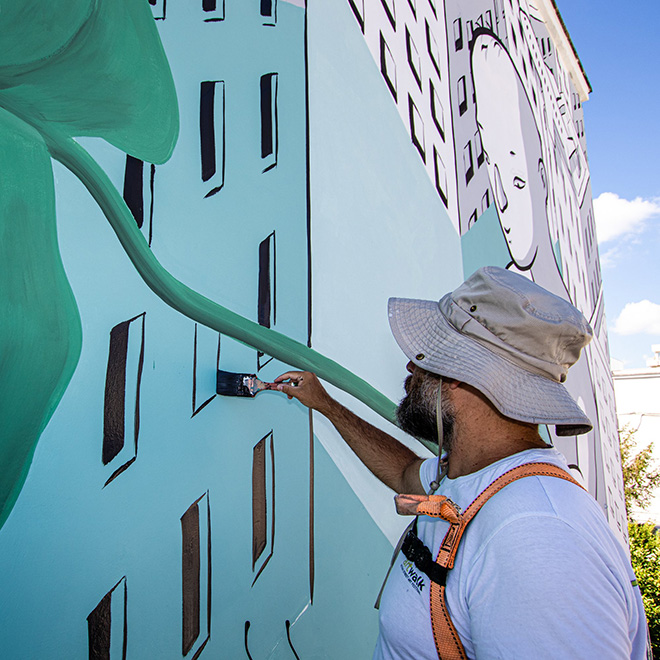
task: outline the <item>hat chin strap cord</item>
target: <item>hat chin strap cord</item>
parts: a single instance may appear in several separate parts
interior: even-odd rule
[[[443,426],[442,403],[442,387],[443,381],[440,377],[436,400],[436,423],[438,446],[438,457],[436,479],[430,485],[429,495],[434,494],[439,487],[440,482],[447,472],[447,460],[442,458],[443,448],[444,430]]]
[[[439,487],[441,481],[447,473],[447,460],[442,460],[444,430],[443,426],[442,405],[442,377],[439,380],[436,402],[436,424],[438,444],[438,457],[436,477],[434,481],[431,482],[427,497],[433,495]],[[409,532],[416,526],[417,516],[412,521],[404,530],[394,550],[390,565],[376,600],[374,607],[379,610],[382,595],[397,557]]]

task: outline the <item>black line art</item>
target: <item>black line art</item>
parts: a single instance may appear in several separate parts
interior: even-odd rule
[[[203,81],[200,85],[200,140],[201,174],[202,181],[208,182],[211,186],[204,198],[209,198],[217,193],[223,188],[225,180],[225,166],[226,150],[225,127],[225,81]]]
[[[88,630],[88,654],[89,660],[113,660],[111,653],[111,642],[113,633],[120,633],[122,637],[121,652],[121,660],[126,660],[127,652],[127,581],[124,575],[101,600],[92,612],[87,616]],[[118,597],[122,600],[119,607],[115,607],[115,614],[120,613],[120,621],[113,620],[112,612],[113,608],[113,599],[116,603]],[[116,590],[123,584],[123,588],[115,594]]]
[[[268,553],[258,569],[251,586],[253,586],[273,556],[275,536],[275,464],[273,431],[269,431],[253,448],[252,489],[252,511],[253,515],[252,556],[253,571],[255,570],[258,562],[267,549]],[[270,480],[270,489],[267,487]]]
[[[105,386],[103,430],[102,461],[105,466],[118,459],[126,458],[105,483],[104,488],[130,466],[137,458],[139,432],[140,428],[140,400],[141,384],[144,360],[145,326],[145,312],[117,325],[111,330],[110,337]],[[133,422],[132,429],[126,429],[131,417],[127,413],[127,371],[130,367],[131,382],[134,386],[134,404],[131,410]],[[133,443],[131,448],[126,447],[126,435],[132,430]],[[139,329],[135,340],[131,342],[136,322]],[[135,348],[129,352],[129,344]]]
[[[260,99],[261,121],[261,157],[264,164],[264,173],[276,167],[278,154],[278,112],[277,105],[278,83],[279,74],[274,72],[262,75],[260,79]]]
[[[184,657],[194,651],[191,660],[197,659],[210,639],[211,625],[212,574],[211,559],[212,555],[209,493],[208,491],[190,506],[181,518],[182,548],[182,653]],[[202,626],[201,615],[202,589],[205,584],[207,607],[204,613],[206,621],[206,636],[195,651],[195,644],[199,642]],[[206,572],[202,574],[202,564],[206,562]],[[207,544],[202,543],[205,535]]]
[[[193,352],[192,394],[192,411],[191,418],[196,416],[202,410],[216,397],[216,393],[211,389],[211,396],[205,399],[201,404],[197,405],[199,384],[198,381],[198,367],[200,347],[199,332],[199,324],[195,323],[194,326]],[[216,365],[215,374],[219,368],[220,363],[221,345],[221,337],[220,333],[212,333],[217,336]],[[203,327],[202,332],[207,335],[212,331]],[[208,363],[205,360],[204,364]]]

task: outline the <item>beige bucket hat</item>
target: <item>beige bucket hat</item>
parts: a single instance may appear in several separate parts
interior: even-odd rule
[[[482,267],[455,290],[437,301],[391,298],[388,305],[390,327],[397,342],[410,361],[427,371],[471,385],[484,394],[503,415],[516,420],[536,424],[554,424],[558,435],[574,435],[590,432],[593,424],[563,386],[568,370],[579,358],[582,348],[591,340],[592,330],[584,316],[572,305],[519,274],[497,267]]]

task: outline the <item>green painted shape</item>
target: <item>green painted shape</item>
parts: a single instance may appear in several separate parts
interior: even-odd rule
[[[47,0],[0,0],[0,272],[0,371],[2,375],[0,413],[0,527],[4,524],[24,483],[39,436],[64,393],[77,364],[82,341],[79,314],[61,262],[56,233],[53,174],[44,138],[55,133],[63,143],[74,135],[99,137],[139,159],[163,163],[172,153],[178,133],[178,108],[172,75],[149,7],[145,0],[69,0],[55,4]]]
[[[124,201],[98,164],[71,137],[93,135],[142,160],[158,163],[168,160],[178,136],[178,109],[173,79],[147,2],[136,0],[75,0],[65,3],[49,3],[44,0],[0,0],[0,110],[4,127],[0,163],[3,199],[0,205],[3,301],[0,311],[0,350],[2,373],[2,419],[5,427],[0,435],[0,528],[9,514],[26,478],[38,438],[68,385],[81,351],[81,328],[75,301],[62,267],[56,237],[53,180],[46,150],[75,174],[88,189],[108,219],[133,264],[148,286],[167,304],[192,319],[300,369],[310,370],[359,399],[394,424],[396,405],[368,383],[340,365],[299,342],[249,320],[200,295],[170,275],[153,255]]]
[[[542,424],[538,426],[538,430],[539,434],[544,441],[550,445],[554,445],[547,425]]]
[[[559,240],[558,240],[553,243],[553,251],[557,267],[561,278],[563,279],[563,264],[561,252],[561,248]]]
[[[129,257],[146,284],[167,304],[189,318],[221,333],[227,335],[299,369],[313,371],[325,380],[354,396],[390,422],[395,423],[396,405],[371,385],[344,367],[301,343],[291,338],[243,317],[194,291],[172,276],[159,262],[149,248],[143,234],[139,230],[122,198],[105,173],[84,149],[73,140],[65,140],[52,136],[46,140],[51,154],[78,177],[90,192],[105,214]]]
[[[0,74],[9,67],[19,67],[26,70],[40,66],[43,60],[62,50],[75,35],[89,16],[95,4],[94,0],[68,0],[64,2],[52,2],[48,0],[1,0],[0,5],[1,18],[0,25]],[[34,38],[35,32],[41,36],[39,40]]]
[[[54,187],[50,157],[43,141],[36,131],[0,108],[0,305],[0,523],[1,528],[11,511],[25,480],[39,436],[59,402],[75,369],[80,354],[82,339],[78,310],[61,261],[57,240]]]
[[[466,279],[480,267],[488,265],[495,265],[505,268],[511,261],[511,257],[505,242],[495,205],[492,205],[482,214],[471,228],[461,238],[461,245],[463,260],[464,275]]]
[[[148,3],[144,0],[71,0],[55,3],[45,0],[0,0],[0,105],[39,129],[44,126],[56,126],[64,135],[101,137],[118,148],[140,159],[158,163],[166,161],[172,153],[178,133],[178,109],[174,85],[168,63]]]

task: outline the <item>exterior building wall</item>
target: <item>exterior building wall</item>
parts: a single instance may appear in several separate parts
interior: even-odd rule
[[[619,429],[634,431],[634,444],[638,450],[653,445],[651,469],[656,471],[660,463],[660,447],[657,441],[660,430],[660,364],[656,347],[656,358],[644,369],[614,369],[613,373]],[[647,509],[634,507],[631,513],[634,519],[641,522],[649,522],[655,525],[660,524],[660,495],[656,493]]]
[[[67,163],[51,142],[72,122],[71,142],[86,149],[108,181],[94,188],[98,172],[53,163],[52,227],[72,296],[79,311],[82,334],[78,364],[42,407],[44,421],[28,447],[26,432],[0,436],[0,450],[24,449],[14,481],[2,474],[0,545],[0,655],[14,658],[56,658],[369,657],[377,634],[377,613],[372,609],[392,548],[406,522],[395,514],[390,492],[361,465],[325,419],[270,391],[251,399],[216,395],[216,372],[253,373],[266,382],[292,367],[318,364],[334,396],[423,455],[429,452],[390,424],[393,402],[401,397],[406,360],[390,335],[385,312],[390,295],[436,299],[485,263],[516,269],[580,307],[595,328],[595,338],[566,384],[596,423],[586,438],[555,439],[553,429],[540,429],[564,451],[575,473],[601,503],[613,528],[625,539],[621,478],[582,111],[583,87],[551,35],[544,7],[511,0],[230,0],[166,1],[104,0],[84,22],[90,31],[111,24],[136,35],[129,52],[107,57],[109,69],[94,70],[94,38],[67,60],[55,49],[39,61],[55,68],[38,79],[31,63],[24,73],[34,87],[77,79],[76,60],[85,65],[86,84],[58,100],[66,115],[51,117],[50,88],[30,106],[20,107],[4,88],[0,92],[0,118],[31,147]],[[28,269],[15,267],[11,314],[1,307],[0,346],[33,364],[49,338],[59,333],[36,304]],[[24,368],[13,381],[3,373],[3,405],[19,420],[45,371],[31,381]],[[48,180],[2,159],[14,178],[0,181],[0,200],[24,190],[48,190]],[[149,146],[174,130],[178,113],[178,138],[172,154],[149,157]],[[140,64],[121,94],[110,91],[126,58]],[[39,20],[19,27],[41,50],[58,19],[44,36]],[[503,155],[515,140],[527,174],[507,168]],[[48,331],[8,350],[36,317]],[[0,203],[2,227],[23,227],[23,204],[6,214]],[[177,96],[174,105],[160,107],[168,76]],[[123,125],[129,109],[143,120],[140,132]],[[62,350],[73,350],[78,325],[72,324]],[[0,73],[10,79],[19,64],[0,62]],[[476,42],[497,56],[483,61]],[[124,9],[140,19],[121,22]],[[97,42],[112,54],[110,38]],[[380,395],[378,406],[364,392]]]

